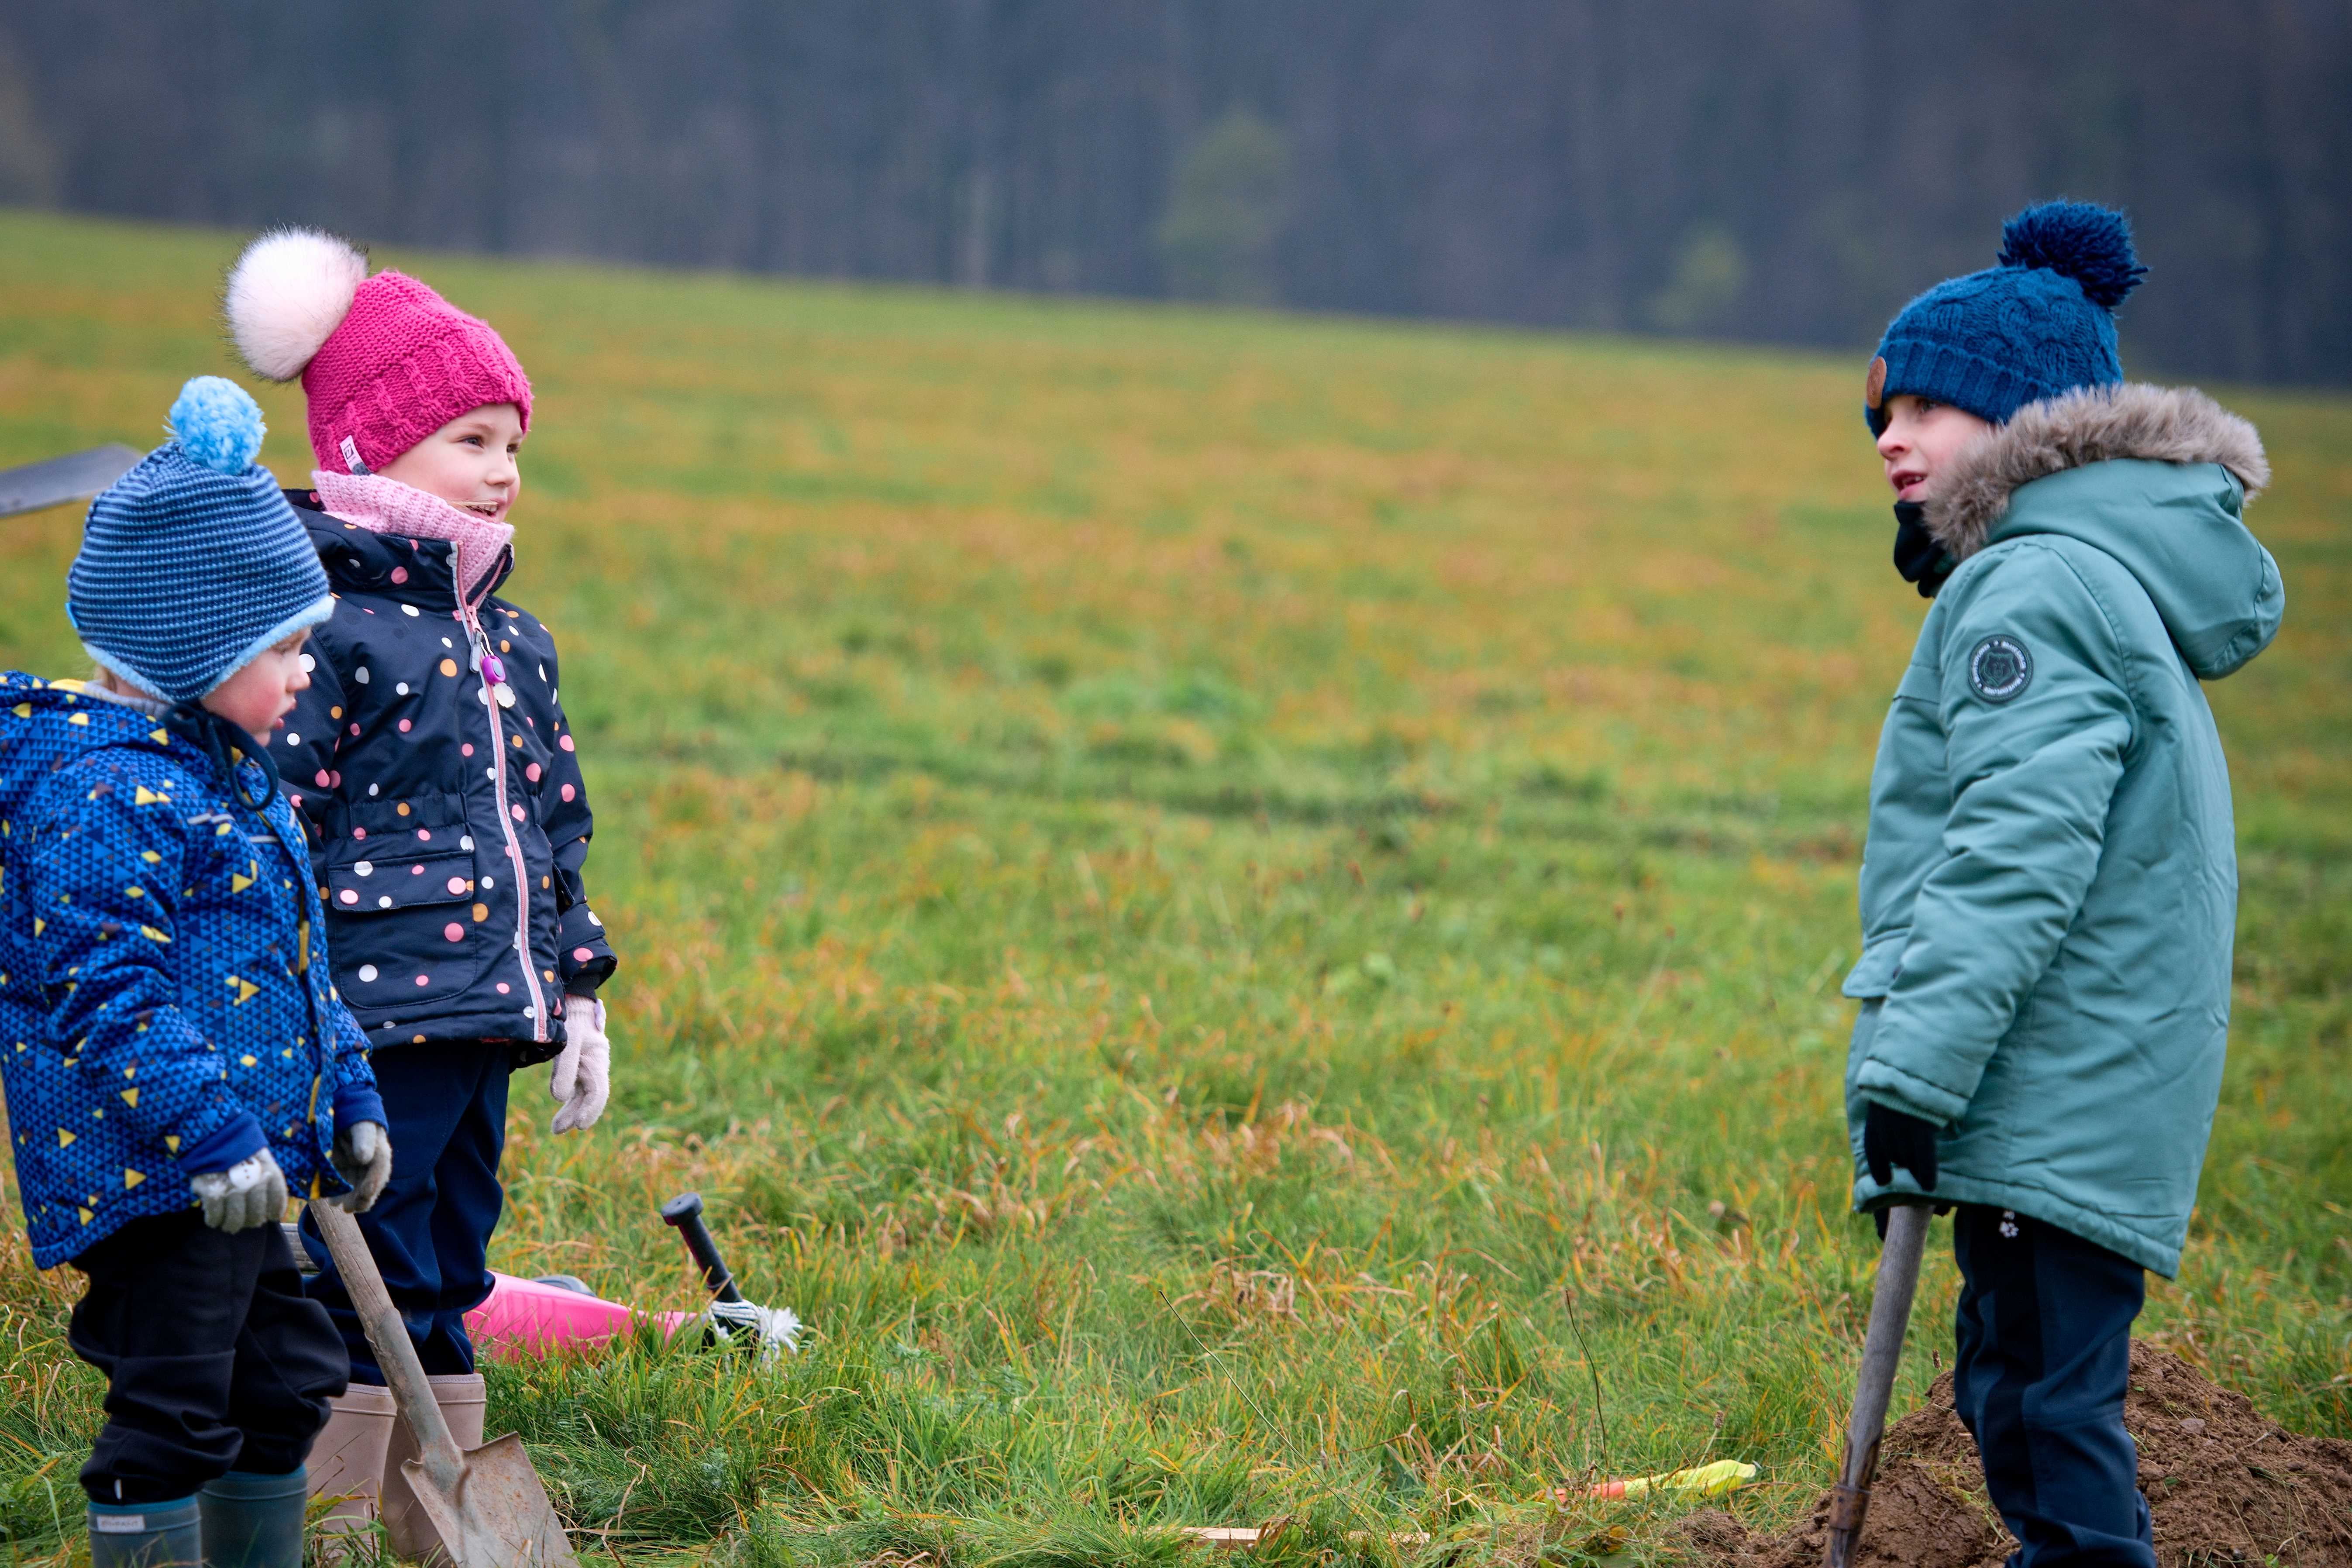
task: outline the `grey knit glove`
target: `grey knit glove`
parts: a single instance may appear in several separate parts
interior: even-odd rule
[[[337,1172],[352,1190],[327,1200],[352,1214],[364,1212],[371,1208],[392,1176],[393,1153],[386,1127],[373,1121],[362,1121],[338,1128],[330,1157]]]
[[[201,1202],[206,1225],[227,1233],[235,1233],[279,1220],[288,1203],[288,1187],[283,1173],[266,1147],[224,1171],[196,1175],[190,1179],[191,1188]]]

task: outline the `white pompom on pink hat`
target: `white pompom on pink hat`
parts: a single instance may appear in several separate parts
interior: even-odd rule
[[[259,376],[283,382],[299,378],[307,397],[310,441],[320,469],[364,475],[394,460],[446,423],[477,408],[502,402],[516,403],[524,429],[529,427],[532,389],[516,357],[488,324],[457,309],[422,282],[392,269],[368,275],[365,253],[346,240],[317,230],[289,227],[266,232],[248,246],[228,273],[223,303],[231,336],[247,364]]]

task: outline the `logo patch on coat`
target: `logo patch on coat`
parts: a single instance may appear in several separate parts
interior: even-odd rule
[[[1969,667],[1970,685],[1979,697],[1995,704],[2006,704],[2027,691],[2032,677],[2032,661],[2023,643],[2005,634],[1994,634],[1980,641],[1970,653]]]

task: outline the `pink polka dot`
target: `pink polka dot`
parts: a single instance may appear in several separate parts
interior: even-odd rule
[[[359,894],[355,890],[344,889],[340,892],[338,895],[339,901],[346,904],[356,904],[359,899]]]
[[[463,894],[468,888],[465,878],[452,875],[446,883],[447,891],[453,894]]]
[[[367,836],[366,829],[359,827],[353,827],[352,831],[352,837],[355,840],[364,840]]]
[[[562,785],[560,791],[561,798],[565,801],[569,802],[575,798],[575,787],[568,782]]]
[[[559,744],[562,748],[567,752],[575,751],[575,747],[571,735],[567,734],[560,737]]]
[[[501,995],[509,994],[511,988],[506,982],[499,982],[496,987],[498,993]]]
[[[294,792],[289,795],[290,803],[297,808],[300,807],[304,798],[299,792]]]
[[[331,787],[340,788],[342,780],[340,770],[335,770],[330,774],[330,782]]]
[[[593,956],[591,949],[584,946],[575,947],[572,955],[575,961],[584,963],[590,961]]]
[[[510,813],[517,821],[525,821],[525,813],[523,809],[520,804],[510,807]]]
[[[415,984],[421,988],[429,985],[429,977],[420,974],[415,978]]]
[[[408,579],[408,574],[405,568],[396,567],[391,571],[391,580],[396,584],[404,583]]]
[[[398,723],[397,729],[403,734],[408,733],[412,727],[412,721],[406,718],[403,718]]]
[[[474,753],[474,748],[471,743],[466,743],[461,746],[461,756],[471,757]]]
[[[362,734],[361,727],[357,723],[352,723],[348,727],[350,735],[355,737]]]
[[[460,923],[451,922],[445,926],[444,935],[446,939],[453,943],[463,941],[465,935],[465,928]]]
[[[416,831],[416,836],[419,841],[430,841],[432,836],[428,829],[420,827]]]
[[[541,776],[542,770],[539,764],[534,762],[526,767],[526,779],[534,783],[539,781]]]
[[[315,774],[314,781],[320,788],[328,788],[331,784],[330,776],[327,770],[321,769]]]

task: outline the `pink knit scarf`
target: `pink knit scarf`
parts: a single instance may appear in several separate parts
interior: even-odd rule
[[[451,542],[457,550],[457,578],[467,605],[478,602],[515,536],[512,525],[491,521],[406,484],[380,476],[356,476],[320,470],[313,473],[313,486],[325,510],[336,517],[378,534]]]

